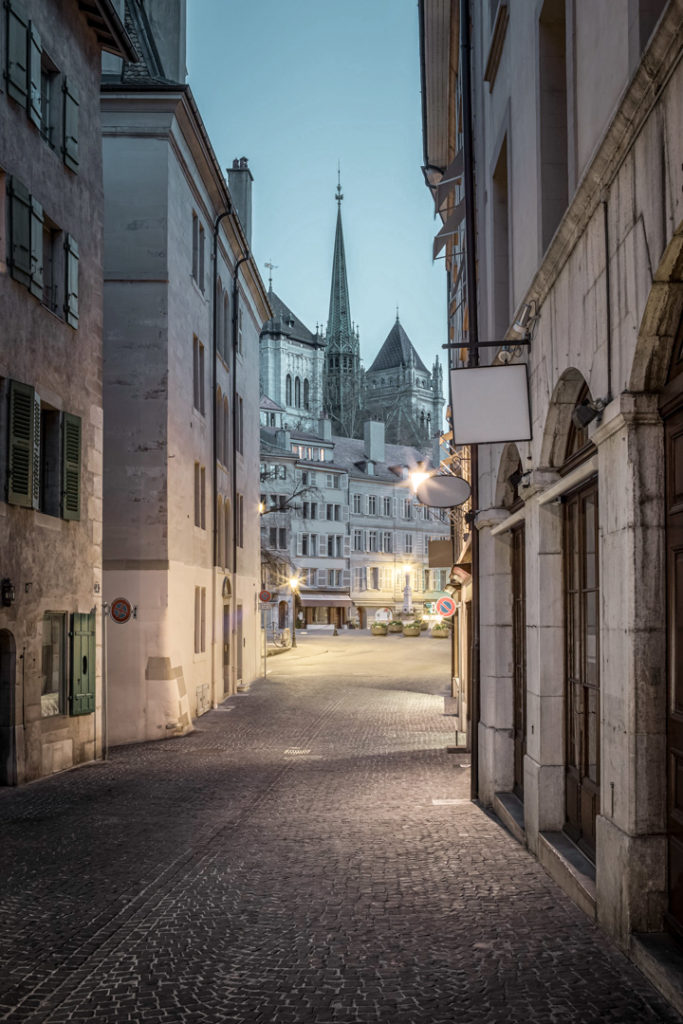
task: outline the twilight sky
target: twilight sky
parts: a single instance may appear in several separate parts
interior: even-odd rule
[[[394,322],[398,304],[402,324],[429,368],[445,340],[445,277],[442,260],[431,263],[431,240],[438,227],[433,220],[433,205],[421,175],[422,154],[417,3],[412,0],[188,0],[188,79],[221,165],[227,168],[234,157],[247,156],[254,178],[253,253],[267,284],[266,261],[274,263],[273,288],[310,329],[327,320],[336,209],[337,162],[341,163],[342,207],[352,318],[360,327],[361,354],[367,369]]]

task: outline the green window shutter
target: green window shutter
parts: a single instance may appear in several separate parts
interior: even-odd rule
[[[64,413],[62,419],[62,436],[63,440],[62,457],[62,518],[69,520],[80,520],[80,504],[81,450],[81,418],[69,413]]]
[[[63,156],[65,164],[73,171],[78,171],[79,159],[78,127],[79,111],[79,95],[77,90],[70,80],[65,79],[63,87],[64,95],[64,133]]]
[[[9,96],[23,106],[27,105],[28,87],[28,20],[22,9],[15,0],[11,0],[7,5],[7,68],[6,73],[7,89]]]
[[[94,713],[95,708],[96,664],[95,637],[95,612],[89,613],[73,613],[71,624],[71,674],[69,704],[70,715],[75,716]]]
[[[40,480],[41,458],[41,402],[39,397],[34,391],[33,414],[32,465],[32,481],[31,485],[32,493],[32,504],[33,508],[38,509],[40,505]]]
[[[12,504],[32,508],[33,463],[35,412],[35,393],[33,387],[11,379],[9,397],[8,477],[7,490],[7,501]]]
[[[28,78],[29,92],[27,104],[27,111],[32,122],[40,129],[42,124],[41,72],[41,63],[42,49],[40,36],[33,23],[30,23],[28,37],[29,44],[28,51]]]
[[[39,299],[43,299],[43,209],[41,204],[31,195],[30,206],[31,211],[30,222],[30,292]]]
[[[65,243],[66,261],[65,304],[65,314],[67,323],[77,329],[79,320],[78,301],[79,267],[79,250],[76,242],[71,235],[67,234]]]
[[[28,190],[16,177],[12,177],[9,184],[10,206],[10,247],[9,262],[11,275],[18,281],[28,287],[31,279],[31,247],[30,243],[31,221],[31,200]]]

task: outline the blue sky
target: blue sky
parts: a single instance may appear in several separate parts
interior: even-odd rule
[[[188,79],[221,165],[227,168],[234,157],[247,156],[255,180],[252,248],[261,273],[267,281],[266,261],[274,262],[273,289],[311,329],[327,320],[336,210],[335,193],[339,160],[344,198],[342,207],[352,318],[359,325],[362,358],[368,367],[394,322],[398,303],[401,321],[427,366],[431,365],[445,338],[445,275],[441,259],[432,264],[433,206],[421,174],[422,151],[417,3],[413,0],[189,0],[188,5]]]

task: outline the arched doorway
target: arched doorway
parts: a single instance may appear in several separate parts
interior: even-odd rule
[[[287,627],[288,619],[288,602],[282,599],[278,604],[278,629],[282,630]]]
[[[3,629],[0,633],[0,785],[16,785],[16,760],[15,727],[16,723],[15,700],[16,650],[14,638],[10,631]]]

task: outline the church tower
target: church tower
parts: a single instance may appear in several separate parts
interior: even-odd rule
[[[361,372],[358,329],[351,322],[346,264],[341,215],[341,204],[343,197],[339,181],[335,198],[338,205],[329,312],[326,336],[326,346],[324,372],[324,406],[332,421],[333,434],[350,437],[358,436],[361,428]]]

